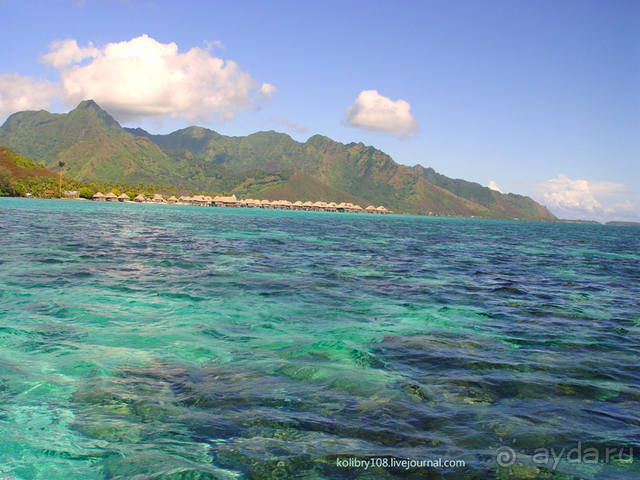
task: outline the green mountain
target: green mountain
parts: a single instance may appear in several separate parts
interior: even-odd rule
[[[52,171],[4,146],[0,146],[0,196],[20,196],[27,192],[16,184],[20,182],[41,180],[49,184],[57,178],[57,174]]]
[[[0,130],[0,144],[7,145],[22,154],[53,168],[60,159],[66,162],[65,174],[80,180],[167,184],[202,192],[226,192],[268,199],[346,201],[367,205],[384,205],[396,212],[550,220],[555,218],[547,209],[527,197],[496,192],[475,183],[449,178],[428,168],[399,165],[384,152],[360,143],[341,144],[321,135],[314,135],[305,142],[297,142],[287,135],[271,131],[255,133],[244,137],[230,137],[202,127],[190,127],[165,135],[153,135],[141,129],[124,129],[94,102],[89,99],[67,114],[53,114],[43,111],[18,112],[10,116]]]
[[[6,147],[0,145],[0,173],[12,181],[28,178],[57,177],[56,173],[46,168],[30,159],[25,157]]]
[[[60,159],[66,162],[65,172],[68,176],[82,180],[122,181],[131,183],[144,182],[165,182],[174,177],[175,171],[170,160],[164,152],[154,144],[144,138],[134,136],[124,131],[116,121],[93,101],[89,100],[79,104],[77,108],[66,114],[54,114],[44,111],[19,112],[11,115],[0,129],[0,143],[9,146],[18,152],[43,164],[47,167],[54,168]]]

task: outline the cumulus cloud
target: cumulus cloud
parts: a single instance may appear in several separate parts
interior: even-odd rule
[[[72,39],[60,40],[52,42],[49,46],[49,52],[42,57],[43,62],[57,69],[63,68],[73,63],[78,63],[88,58],[96,58],[99,54],[99,50],[90,43],[88,47],[83,48],[79,47],[76,40]]]
[[[544,199],[550,207],[581,210],[589,212],[594,212],[602,208],[601,204],[594,195],[598,192],[605,195],[617,192],[624,189],[625,185],[608,182],[590,182],[586,180],[574,180],[560,173],[557,177],[544,182],[543,186],[543,190]]]
[[[633,194],[629,186],[621,183],[599,181],[590,181],[582,179],[572,179],[562,173],[557,176],[538,185],[539,192],[547,205],[561,215],[572,216],[587,216],[600,219],[618,216],[630,217],[638,215],[636,203],[627,197]]]
[[[263,83],[258,91],[258,94],[263,97],[268,98],[270,97],[277,92],[277,88],[276,87],[272,85],[267,83]]]
[[[410,136],[414,135],[417,129],[417,121],[410,112],[411,106],[407,101],[400,99],[394,101],[384,96],[380,95],[377,90],[365,90],[360,92],[353,105],[346,111],[347,123],[349,125],[375,131],[383,131],[393,135],[404,136]]]
[[[145,34],[127,41],[106,44],[103,48],[97,48],[90,44],[86,47],[79,47],[76,40],[69,39],[52,43],[49,52],[43,56],[43,61],[58,70],[65,103],[74,105],[85,99],[92,99],[120,120],[131,120],[140,118],[183,117],[191,121],[201,120],[205,121],[215,116],[220,120],[232,119],[237,111],[258,108],[276,92],[276,87],[267,83],[261,84],[231,60],[225,60],[212,56],[206,48],[195,47],[185,52],[180,52],[176,43],[161,43]]]
[[[498,187],[497,183],[493,180],[491,180],[488,185],[488,188],[492,190],[496,191],[500,193],[503,193],[501,189]]]
[[[14,73],[0,74],[0,117],[4,117],[17,111],[26,110],[36,110],[49,108],[51,101],[59,92],[59,90],[55,83],[44,80],[36,80],[32,77],[24,76]]]

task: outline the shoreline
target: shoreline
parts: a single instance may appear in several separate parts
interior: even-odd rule
[[[534,222],[564,224],[591,225],[626,227],[640,227],[640,222],[622,221],[615,220],[604,222],[599,222],[595,220],[577,220],[567,219],[545,220],[536,220],[514,218],[498,217],[467,216],[439,214],[432,214],[397,212],[387,210],[383,215],[396,215],[412,217],[446,218],[457,219],[492,220],[504,220],[522,222]],[[5,196],[0,198],[30,199],[37,200],[55,200],[118,204],[123,203],[144,205],[195,206],[205,206],[223,208],[238,208],[262,210],[314,211],[326,213],[369,213],[373,215],[381,215],[381,213],[364,211],[360,212],[348,212],[332,210],[307,210],[291,208],[283,208],[273,207],[269,208],[244,206],[204,205],[200,205],[182,202],[168,203],[170,202],[156,202],[149,200],[142,202],[137,202],[132,200],[120,201],[98,201],[81,197],[75,198],[56,197],[16,196]]]

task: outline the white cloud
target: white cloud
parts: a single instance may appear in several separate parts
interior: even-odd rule
[[[573,180],[563,174],[559,174],[557,178],[551,179],[543,183],[543,190],[544,199],[550,207],[581,210],[592,213],[602,209],[602,205],[596,198],[595,194],[606,195],[615,193],[625,189],[625,185],[608,182],[590,182],[586,180]]]
[[[276,87],[272,85],[267,83],[263,83],[258,91],[259,95],[263,97],[268,98],[270,97],[277,92],[277,88]]]
[[[590,181],[582,179],[572,179],[563,174],[558,174],[556,178],[550,179],[538,185],[538,191],[548,206],[562,216],[573,217],[586,217],[600,219],[612,218],[618,216],[629,218],[638,217],[637,203],[627,197],[634,195],[629,186],[621,183],[598,181]]]
[[[491,180],[488,185],[488,188],[492,190],[496,191],[500,193],[504,193],[502,191],[494,180]]]
[[[82,48],[72,39],[51,43],[49,53],[43,56],[43,61],[57,69],[59,73],[65,102],[70,105],[74,105],[85,99],[92,99],[118,119],[123,121],[141,118],[183,117],[191,121],[205,121],[214,116],[221,120],[232,119],[236,111],[258,108],[276,92],[276,87],[267,83],[260,84],[249,74],[241,69],[235,62],[214,57],[206,49],[195,47],[181,54],[176,43],[161,43],[146,35],[127,41],[112,43],[98,49],[91,45]]]
[[[205,39],[204,44],[205,48],[208,52],[214,49],[218,49],[223,50],[225,47],[221,40],[216,40],[210,41]]]
[[[96,58],[99,54],[99,50],[90,43],[88,47],[82,48],[79,47],[76,40],[72,39],[60,40],[52,42],[49,46],[49,52],[43,56],[43,62],[57,69],[60,69],[74,63],[78,63],[88,58]]]
[[[610,214],[628,214],[633,213],[636,209],[636,205],[633,201],[629,200],[624,200],[626,201],[619,202],[605,208],[605,213]]]
[[[54,83],[44,80],[36,80],[32,77],[24,76],[14,73],[9,73],[5,74],[0,74],[0,118],[4,117],[17,111],[26,110],[36,110],[49,108],[52,98],[56,96],[59,92],[58,87]]]
[[[375,90],[365,90],[360,92],[354,103],[346,112],[347,120],[347,124],[369,130],[384,131],[394,135],[403,136],[410,136],[414,135],[417,129],[417,122],[410,112],[411,106],[407,101],[400,99],[394,101],[381,95]]]

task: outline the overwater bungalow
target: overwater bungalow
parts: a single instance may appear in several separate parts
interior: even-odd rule
[[[317,211],[323,211],[325,210],[327,206],[326,202],[321,201],[317,201],[313,203],[312,210]]]
[[[105,201],[105,195],[100,192],[97,192],[92,196],[92,200],[97,201]]]
[[[112,192],[108,192],[108,193],[104,195],[106,201],[111,202],[117,202],[118,200],[118,196],[117,196]]]
[[[309,201],[305,201],[302,205],[302,209],[306,211],[309,211],[313,209],[313,202]]]
[[[142,203],[146,201],[146,199],[144,195],[143,194],[139,194],[132,200],[135,202]]]
[[[207,201],[203,195],[195,195],[190,198],[190,204],[195,205],[201,206],[205,206],[210,205],[210,202],[207,202]]]
[[[279,209],[290,209],[292,205],[290,201],[284,200],[276,200],[272,202],[271,203],[272,208]]]
[[[228,196],[217,196],[213,198],[213,205],[220,207],[237,207],[241,205],[234,193],[234,195]]]
[[[292,205],[292,209],[297,210],[303,210],[303,202],[299,201],[295,201]]]
[[[244,200],[246,207],[251,208],[259,208],[260,206],[260,201],[255,199],[248,199]]]
[[[358,206],[348,202],[344,205],[346,205],[344,211],[350,213],[358,213],[358,211],[362,211],[362,208]]]
[[[125,193],[124,192],[117,197],[117,198],[119,202],[125,202],[130,201],[130,197]]]
[[[384,206],[380,206],[376,208],[376,212],[380,214],[386,214],[390,212]]]
[[[178,199],[173,195],[166,200],[167,203],[172,204],[176,204],[178,201]]]
[[[164,203],[164,200],[162,195],[158,193],[157,193],[153,195],[152,202],[157,203]]]
[[[78,199],[79,197],[79,192],[74,190],[70,191],[69,190],[65,190],[64,192],[63,190],[63,196],[68,199]]]
[[[267,209],[271,209],[272,207],[272,203],[268,200],[261,200],[260,203],[260,208]]]
[[[191,203],[192,197],[185,195],[182,196],[178,198],[180,203],[189,204]]]
[[[376,207],[372,206],[374,205],[370,205],[366,207],[365,210],[366,213],[376,213]]]

